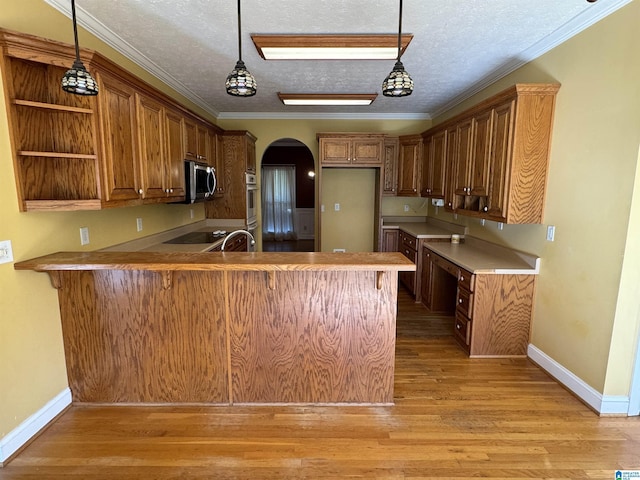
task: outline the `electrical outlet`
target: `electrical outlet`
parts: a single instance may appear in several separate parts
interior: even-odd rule
[[[334,206],[334,210],[336,211],[340,211],[340,205],[339,203],[335,203]]]
[[[142,231],[143,229],[143,223],[142,218],[136,218],[136,227],[138,232]]]
[[[552,242],[554,241],[555,235],[555,226],[551,225],[550,224],[547,228],[546,240]]]
[[[504,224],[502,222],[498,222],[497,225],[498,230],[503,230],[504,228]]]
[[[90,243],[88,227],[81,227],[80,230],[80,237],[81,245],[87,245]]]
[[[321,213],[324,213],[325,211],[325,205],[323,204],[321,204]]]
[[[335,253],[346,253],[346,249],[342,248],[334,248],[333,251]]]
[[[192,209],[190,209],[190,219],[193,219],[194,217],[194,210]]]
[[[404,207],[404,212],[409,212],[410,209],[408,204],[405,204]]]
[[[0,264],[13,262],[12,244],[10,240],[0,241]]]

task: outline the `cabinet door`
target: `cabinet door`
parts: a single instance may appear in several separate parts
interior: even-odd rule
[[[422,156],[422,138],[418,136],[417,138],[400,138],[398,172],[398,196],[419,196],[418,189],[420,178],[420,172]]]
[[[198,160],[198,138],[197,125],[195,121],[189,118],[184,118],[184,134],[185,156],[186,159],[195,161]]]
[[[398,148],[398,138],[390,138],[384,141],[383,177],[383,195],[392,196],[396,196],[397,180]]]
[[[251,138],[246,138],[246,171],[252,173],[256,174],[256,154],[255,143]]]
[[[430,136],[429,143],[429,150],[424,152],[423,171],[422,175],[425,179],[423,182],[423,190],[422,195],[434,198],[445,198],[446,179],[447,139],[447,133],[445,129]]]
[[[103,165],[104,171],[103,179],[105,196],[107,201],[117,201],[139,199],[141,194],[136,142],[136,105],[134,89],[128,85],[108,75],[99,73],[100,89],[99,101],[100,111],[100,121],[104,159]]]
[[[458,132],[456,126],[449,128],[446,132],[446,157],[449,167],[446,175],[445,200],[445,209],[448,210],[453,211],[455,206],[454,204],[455,192],[454,186],[457,173],[455,160],[457,155],[458,145]]]
[[[474,117],[474,121],[475,125],[474,130],[473,153],[470,176],[470,189],[469,194],[477,196],[487,196],[489,188],[489,167],[490,159],[493,122],[493,109]]]
[[[164,110],[161,104],[143,95],[136,94],[140,170],[142,179],[143,199],[163,198],[166,196],[165,187],[165,179],[166,173],[164,147]]]
[[[429,197],[431,193],[431,188],[432,176],[430,164],[432,155],[432,137],[424,137],[423,142],[421,168],[422,173],[420,183],[420,195],[424,197]]]
[[[495,109],[494,129],[489,174],[490,180],[487,204],[487,214],[493,220],[502,222],[506,220],[507,180],[509,162],[511,161],[512,143],[512,134],[513,114],[515,105],[515,101],[511,101]]]
[[[214,196],[219,197],[225,195],[226,175],[225,159],[223,155],[222,140],[221,136],[211,130],[209,134],[210,146],[210,152],[214,159],[214,165],[216,176],[216,190]]]
[[[180,198],[185,196],[185,171],[184,162],[185,158],[184,147],[184,121],[181,113],[166,109],[165,113],[166,141],[166,186],[169,191],[167,195],[171,198]]]
[[[353,139],[351,148],[352,154],[351,163],[355,165],[382,165],[382,154],[384,142],[380,137],[375,139]]]
[[[383,239],[381,251],[386,252],[394,252],[398,251],[398,230],[394,229],[383,229]]]
[[[421,302],[429,309],[431,309],[432,303],[432,270],[433,266],[431,260],[431,253],[427,248],[423,248],[422,250],[421,273]]]
[[[198,124],[196,127],[196,131],[197,157],[198,161],[209,164],[210,149],[208,137],[208,130],[205,126]]]
[[[351,162],[351,140],[347,138],[320,138],[320,163],[323,165],[349,165]]]
[[[454,191],[456,195],[468,195],[470,191],[470,173],[472,165],[473,120],[469,119],[462,122],[457,125],[457,141],[458,143],[454,163],[455,177]],[[456,208],[463,206],[462,201]]]

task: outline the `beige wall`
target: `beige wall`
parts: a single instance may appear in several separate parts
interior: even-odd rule
[[[501,80],[446,115],[451,116],[470,105],[517,82],[541,82],[556,81],[562,84],[557,99],[546,205],[545,223],[556,226],[556,239],[553,243],[545,241],[546,225],[507,226],[500,232],[495,223],[489,222],[483,227],[475,220],[459,220],[469,225],[471,234],[540,255],[542,260],[536,298],[535,315],[531,340],[534,345],[600,392],[609,395],[628,395],[638,333],[638,276],[640,232],[638,209],[630,216],[640,141],[640,36],[636,33],[640,20],[640,2],[633,2],[580,34]],[[447,219],[452,216],[440,213],[439,218]]]
[[[16,272],[10,263],[0,265],[0,400],[0,439],[6,435],[66,388],[67,383],[56,290],[52,288],[47,275],[29,272]],[[194,206],[194,221],[190,217],[190,207],[186,205],[132,207],[105,211],[79,212],[19,213],[8,130],[4,95],[0,95],[0,240],[11,240],[15,260],[19,261],[62,250],[96,249],[185,224],[205,218],[202,204]],[[70,20],[40,0],[2,0],[0,11],[0,27],[69,42],[73,39]],[[125,66],[150,83],[161,87],[159,82],[94,38],[80,31],[81,45],[97,50]],[[80,247],[79,228],[87,226],[90,231],[90,246]],[[138,233],[135,226],[137,217],[143,218],[144,232]],[[173,94],[169,88],[163,87],[164,93]]]

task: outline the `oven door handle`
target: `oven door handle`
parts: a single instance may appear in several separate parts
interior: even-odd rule
[[[207,167],[207,174],[208,172],[207,181],[207,185],[208,191],[205,197],[208,197],[214,195],[217,183],[217,181],[214,167]]]

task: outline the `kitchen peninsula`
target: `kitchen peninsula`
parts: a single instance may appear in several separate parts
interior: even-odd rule
[[[14,264],[16,269],[47,272],[58,291],[68,376],[74,402],[102,403],[303,404],[392,404],[393,396],[398,271],[414,271],[416,266],[399,253],[234,253],[104,252],[61,252]]]

